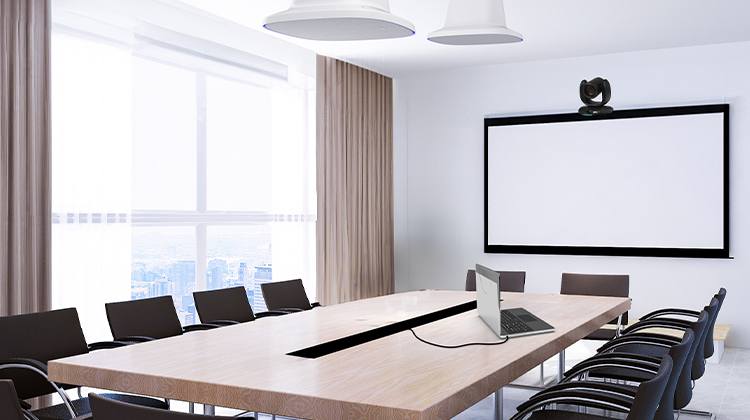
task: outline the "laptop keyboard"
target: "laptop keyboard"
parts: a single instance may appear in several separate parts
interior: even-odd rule
[[[528,325],[519,319],[514,315],[505,310],[501,310],[501,325],[507,334],[516,334],[521,333],[528,332],[532,330]]]

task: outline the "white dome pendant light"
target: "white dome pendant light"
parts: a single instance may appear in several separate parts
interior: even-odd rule
[[[524,39],[521,34],[507,28],[504,9],[503,0],[450,0],[445,26],[441,29],[430,33],[427,39],[433,42],[451,45],[478,45],[520,42]]]
[[[390,13],[388,0],[292,0],[291,6],[288,10],[268,16],[264,22],[264,27],[272,31],[304,39],[333,41],[352,40],[365,40],[395,38],[410,36],[414,34],[414,26],[406,20]]]

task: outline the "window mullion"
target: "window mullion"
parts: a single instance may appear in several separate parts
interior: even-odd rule
[[[207,210],[207,90],[206,75],[202,72],[198,72],[196,77],[197,89],[197,123],[196,121],[197,139],[197,199],[196,208],[199,213],[205,213]],[[196,226],[196,290],[206,290],[207,256],[207,231],[206,224],[203,223]]]

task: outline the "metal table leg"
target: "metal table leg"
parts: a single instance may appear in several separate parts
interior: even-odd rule
[[[494,420],[503,420],[503,390],[501,387],[499,390],[495,391],[494,396]]]
[[[215,415],[215,407],[212,405],[204,405],[203,414],[206,415]]]

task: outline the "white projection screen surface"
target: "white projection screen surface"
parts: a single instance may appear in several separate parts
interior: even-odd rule
[[[728,258],[728,105],[703,106],[616,111],[611,116],[594,118],[568,114],[527,117],[489,118],[485,119],[485,253],[502,253],[722,258]]]

